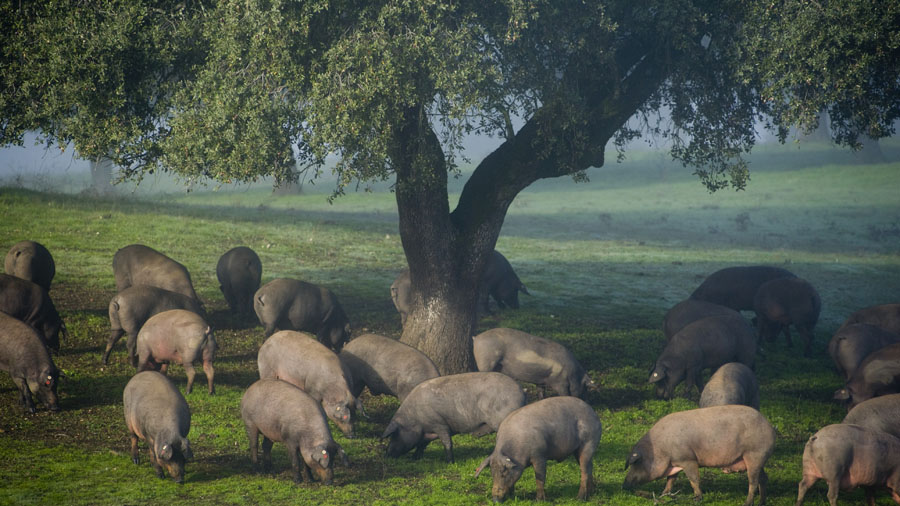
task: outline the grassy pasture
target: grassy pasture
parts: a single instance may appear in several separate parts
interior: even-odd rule
[[[8,187],[0,189],[0,248],[29,237],[46,245],[56,258],[57,274],[51,293],[72,335],[55,359],[68,377],[60,386],[61,413],[24,414],[9,375],[0,375],[0,504],[317,504],[482,504],[490,501],[490,473],[473,480],[473,471],[492,448],[494,437],[455,436],[456,464],[446,464],[440,443],[429,445],[423,460],[385,459],[378,437],[397,406],[397,400],[363,395],[369,419],[360,421],[353,441],[333,432],[354,463],[350,469],[336,468],[334,486],[292,485],[286,451],[278,444],[273,451],[275,476],[252,474],[238,406],[243,390],[256,379],[256,352],[263,339],[260,325],[230,316],[214,274],[217,258],[233,245],[250,245],[262,258],[265,280],[291,276],[331,287],[347,309],[357,334],[365,330],[398,337],[400,320],[390,301],[388,287],[405,262],[397,231],[394,197],[382,187],[326,203],[329,186],[320,184],[299,195],[274,195],[265,187],[239,187],[153,195],[141,191],[103,198]],[[635,153],[624,163],[592,170],[588,185],[562,180],[541,182],[525,190],[512,205],[498,245],[531,291],[519,311],[506,311],[482,319],[480,329],[509,326],[560,341],[570,347],[602,388],[588,397],[603,422],[604,434],[594,460],[597,489],[590,503],[649,506],[662,489],[662,481],[642,486],[638,495],[621,490],[628,448],[663,414],[695,407],[698,394],[668,402],[657,400],[646,382],[648,369],[663,346],[662,317],[668,308],[688,295],[707,273],[728,265],[764,263],[784,266],[815,284],[824,303],[813,358],[806,359],[780,341],[767,346],[758,367],[763,412],[780,433],[775,454],[768,464],[770,505],[794,504],[803,444],[819,427],[839,421],[845,412],[830,397],[841,384],[824,349],[841,321],[854,309],[897,300],[900,287],[900,162],[858,166],[849,153],[813,146],[760,149],[752,158],[752,181],[747,191],[708,194],[689,172],[652,153]],[[156,479],[143,449],[141,466],[131,464],[121,405],[122,389],[133,371],[124,361],[124,342],[120,342],[106,367],[99,360],[108,335],[107,305],[115,290],[110,261],[117,248],[136,242],[148,244],[185,264],[210,314],[220,347],[216,368],[217,396],[206,396],[202,373],[188,401],[193,413],[190,439],[196,458],[186,466],[186,485]],[[740,504],[747,494],[746,476],[706,470],[701,472],[705,504]],[[547,494],[553,503],[572,504],[578,487],[578,466],[573,459],[548,465]],[[517,485],[515,503],[534,500],[534,473],[529,469]],[[685,477],[678,480],[678,495],[658,502],[690,504],[691,491]],[[809,504],[825,504],[825,485],[819,483],[806,498]],[[883,142],[883,150],[894,160],[900,159],[900,144]],[[186,379],[180,366],[169,374],[183,391]],[[840,496],[848,503],[862,502],[862,491]],[[892,504],[883,494],[878,504]]]

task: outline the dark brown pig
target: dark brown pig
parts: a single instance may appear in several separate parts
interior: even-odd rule
[[[439,377],[419,383],[401,404],[382,435],[381,439],[390,438],[387,450],[388,457],[398,457],[416,447],[414,458],[421,458],[428,443],[439,438],[444,446],[448,461],[453,463],[452,435],[460,433],[472,433],[477,437],[496,431],[503,420],[507,415],[525,404],[524,392],[513,379],[503,374],[491,372],[474,372]]]
[[[217,349],[217,345],[211,328],[202,317],[191,311],[176,309],[159,313],[151,317],[144,325],[138,335],[136,346],[139,371],[161,369],[164,375],[167,365],[172,362],[180,364],[184,367],[187,377],[186,393],[191,394],[195,375],[193,361],[202,360],[202,365],[208,381],[208,394],[214,394],[214,370],[213,363]]]
[[[251,385],[243,395],[240,406],[242,418],[249,441],[250,456],[253,467],[258,469],[258,446],[259,434],[263,434],[263,470],[268,473],[271,468],[271,449],[274,441],[285,444],[291,460],[294,482],[312,481],[310,471],[322,482],[328,485],[332,484],[334,459],[339,458],[345,466],[349,466],[349,462],[341,446],[333,440],[324,414],[318,402],[305,392],[286,382],[273,379],[261,379]]]
[[[139,244],[133,244],[118,250],[113,257],[113,267],[117,292],[121,292],[129,287],[137,285],[150,285],[183,294],[199,301],[199,298],[194,290],[188,270],[181,264],[161,253],[147,246]]]
[[[559,395],[581,397],[585,394],[586,389],[595,387],[594,383],[572,353],[564,346],[556,342],[513,329],[505,328],[496,328],[483,332],[473,338],[473,348],[478,370],[484,372],[500,372],[520,381],[534,383],[542,387],[549,386]]]
[[[759,287],[764,283],[773,279],[789,277],[796,277],[793,273],[783,268],[767,266],[738,266],[725,268],[715,272],[707,277],[689,297],[693,299],[702,300],[729,307],[738,311],[754,309],[754,298]]]
[[[854,313],[843,323],[841,328],[857,323],[865,323],[879,327],[885,330],[896,334],[900,334],[900,303],[891,303],[872,306],[859,310]]]
[[[231,249],[221,256],[216,267],[216,273],[220,288],[230,308],[233,313],[246,314],[253,312],[253,298],[260,285],[262,273],[262,265],[258,256],[251,248],[240,246]]]
[[[848,424],[855,424],[870,430],[885,432],[894,436],[900,438],[900,394],[890,394],[863,401],[850,410],[841,423]]]
[[[848,379],[854,374],[864,359],[870,354],[886,346],[900,342],[900,335],[892,333],[874,325],[859,323],[841,327],[833,336],[828,345],[828,351],[834,362],[838,372]]]
[[[774,428],[760,412],[747,406],[735,405],[724,405],[672,413],[660,419],[633,447],[626,463],[627,472],[623,488],[629,489],[663,477],[668,478],[662,494],[670,494],[678,472],[683,470],[693,487],[695,501],[702,498],[699,467],[719,468],[726,472],[748,471],[749,492],[744,505],[751,506],[758,489],[760,506],[765,503],[767,479],[764,466],[774,450],[776,435]]]
[[[148,285],[136,285],[121,291],[112,298],[109,305],[109,315],[111,331],[103,356],[103,363],[107,364],[112,349],[116,342],[127,332],[128,338],[126,345],[128,352],[129,361],[133,366],[137,366],[137,358],[135,352],[135,345],[138,333],[146,321],[154,315],[164,311],[176,309],[186,309],[202,316],[206,314],[199,301],[179,293]]]
[[[267,339],[260,348],[258,355],[258,366],[261,379],[279,379],[292,384],[304,391],[321,403],[326,416],[332,420],[348,438],[353,437],[353,422],[351,410],[356,408],[356,400],[350,390],[353,383],[352,375],[343,365],[337,355],[308,334],[294,331],[280,331]]]
[[[338,352],[350,336],[350,324],[345,312],[335,296],[329,289],[305,282],[286,278],[278,278],[261,287],[254,296],[254,310],[265,330],[265,337],[271,336],[276,330],[292,330],[313,333],[322,344]]]
[[[656,394],[662,398],[671,399],[678,384],[685,380],[687,395],[696,386],[698,390],[702,390],[701,372],[705,369],[716,368],[728,362],[740,362],[752,368],[754,366],[757,343],[756,334],[747,321],[741,316],[711,316],[696,321],[686,326],[669,341],[657,361],[650,375],[649,382],[656,383]]]
[[[340,360],[351,374],[353,383],[351,391],[354,397],[358,397],[364,388],[368,387],[372,395],[382,394],[395,396],[402,402],[413,388],[423,381],[440,376],[436,366],[426,355],[412,347],[393,339],[374,334],[364,334],[355,338],[345,345],[339,355]]]
[[[185,399],[174,385],[163,375],[155,371],[143,371],[136,374],[131,378],[125,387],[123,395],[125,421],[131,440],[131,456],[134,463],[139,464],[138,440],[146,440],[151,462],[159,478],[165,478],[164,468],[175,482],[184,483],[184,462],[193,458],[192,450],[186,438],[190,429],[191,414]]]
[[[859,367],[846,383],[844,387],[836,391],[834,398],[845,402],[849,409],[866,400],[883,395],[895,393],[900,393],[900,343],[890,345],[872,353],[861,363]]]
[[[67,333],[65,326],[47,291],[37,284],[21,278],[5,274],[0,274],[0,311],[1,311],[22,321],[37,330],[45,346],[58,353],[60,346],[60,332],[65,337]]]
[[[547,500],[544,488],[546,476],[546,464],[548,460],[562,461],[572,455],[578,460],[581,472],[580,486],[577,498],[585,501],[594,489],[592,458],[601,437],[602,429],[601,422],[592,408],[582,400],[567,395],[542,400],[515,410],[505,418],[498,429],[495,447],[491,455],[485,458],[475,472],[476,479],[485,466],[490,465],[493,482],[492,497],[495,502],[503,501],[509,494],[513,493],[515,484],[529,465],[534,468],[537,490],[536,500]]]
[[[663,328],[666,339],[669,340],[686,325],[704,317],[715,316],[735,315],[740,316],[740,313],[728,307],[713,303],[689,298],[673,306],[665,315]]]
[[[49,292],[55,273],[55,262],[47,248],[37,242],[26,240],[17,243],[11,247],[5,258],[4,267],[5,273],[34,282]]]
[[[485,313],[490,313],[489,302],[489,297],[494,299],[500,309],[508,307],[514,309],[519,309],[518,293],[521,292],[529,295],[527,288],[521,281],[506,258],[499,252],[495,250],[487,262],[480,287],[479,294],[479,310]]]
[[[805,341],[804,356],[810,357],[814,335],[813,330],[818,320],[821,308],[821,301],[818,293],[810,283],[799,277],[775,279],[762,284],[759,288],[754,299],[754,309],[756,313],[760,340],[774,341],[779,332],[783,332],[786,338],[788,347],[793,346],[789,329],[792,324]]]
[[[37,332],[30,326],[17,319],[0,312],[0,370],[8,372],[19,391],[23,407],[31,413],[35,413],[35,405],[31,394],[35,395],[52,411],[59,411],[57,395],[57,382],[60,374]]]
[[[798,496],[796,506],[802,505],[806,492],[818,479],[824,479],[828,485],[827,497],[831,506],[837,506],[838,490],[848,490],[861,486],[866,487],[866,503],[873,506],[875,487],[886,487],[891,491],[892,499],[900,505],[900,439],[882,432],[871,431],[857,425],[845,424],[833,424],[822,428],[808,440],[803,453],[803,476],[798,488]]]
[[[707,383],[701,394],[699,404],[700,408],[722,405],[736,404],[749,406],[759,410],[759,400],[758,381],[753,371],[745,365],[737,362],[731,362],[720,366]]]

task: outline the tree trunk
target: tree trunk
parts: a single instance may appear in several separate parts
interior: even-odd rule
[[[91,191],[101,195],[112,192],[112,182],[113,164],[111,160],[105,157],[101,157],[90,161],[91,183]]]

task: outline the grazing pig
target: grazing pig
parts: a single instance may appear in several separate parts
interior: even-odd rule
[[[339,358],[351,375],[353,383],[351,393],[358,398],[364,387],[368,387],[372,395],[382,394],[395,396],[402,402],[413,388],[423,381],[440,376],[435,364],[423,353],[412,347],[393,339],[374,334],[363,334],[350,341],[340,352]]]
[[[113,267],[117,292],[121,292],[129,287],[137,285],[147,285],[154,286],[179,293],[199,301],[199,298],[194,290],[188,270],[181,264],[161,253],[147,246],[139,244],[134,244],[124,247],[116,252],[113,259]]]
[[[874,506],[874,488],[885,486],[891,491],[892,499],[900,505],[900,439],[882,432],[871,431],[857,425],[845,424],[832,424],[821,429],[808,440],[805,447],[802,460],[802,479],[799,485],[796,506],[802,505],[807,490],[819,479],[824,479],[828,485],[827,497],[831,506],[836,506],[839,490],[849,490],[859,486],[866,486],[866,500],[868,505]]]
[[[187,376],[186,394],[191,394],[195,375],[193,361],[202,360],[203,369],[207,377],[209,394],[214,394],[214,369],[213,364],[217,347],[211,328],[202,317],[191,311],[176,309],[159,313],[148,319],[138,334],[136,345],[136,351],[139,358],[138,371],[162,369],[164,375],[168,363],[174,362],[183,366]]]
[[[193,458],[192,450],[186,437],[190,429],[191,414],[185,399],[168,378],[155,371],[143,371],[134,375],[125,386],[123,397],[125,422],[130,435],[132,462],[139,464],[138,440],[142,439],[147,443],[151,462],[159,478],[164,478],[166,470],[174,481],[180,484],[184,481],[184,462]]]
[[[834,335],[828,344],[828,351],[834,362],[838,372],[848,379],[854,374],[864,359],[870,354],[886,346],[900,342],[900,335],[888,331],[870,324],[857,323],[841,327]]]
[[[261,379],[279,379],[292,384],[304,391],[321,403],[325,413],[349,439],[353,437],[353,422],[351,410],[357,408],[356,400],[350,390],[353,383],[351,374],[343,365],[337,355],[308,334],[294,331],[280,331],[267,339],[260,348],[258,355],[258,366]]]
[[[111,329],[109,338],[103,356],[103,363],[107,364],[112,349],[115,344],[126,332],[128,336],[127,345],[129,363],[136,366],[138,361],[135,352],[135,345],[138,333],[146,321],[154,315],[167,310],[180,309],[188,310],[203,316],[205,312],[199,301],[179,293],[148,285],[137,285],[128,288],[118,293],[111,299],[108,310]]]
[[[725,268],[715,272],[706,278],[696,290],[691,294],[690,298],[710,302],[732,308],[738,311],[754,309],[754,298],[759,287],[766,282],[775,279],[788,277],[795,277],[795,275],[786,269],[768,266],[738,266]]]
[[[47,291],[37,284],[15,276],[0,273],[0,311],[20,320],[37,330],[45,346],[58,353],[60,346],[60,333],[67,337],[66,328]]]
[[[411,290],[410,271],[407,269],[397,276],[391,286],[391,297],[394,305],[401,317],[401,325],[405,325],[408,315],[411,310],[412,301],[411,300]]]
[[[760,340],[773,341],[780,331],[784,332],[789,348],[793,345],[789,329],[789,325],[794,325],[798,332],[805,339],[804,356],[810,357],[814,337],[813,330],[817,322],[821,308],[821,301],[819,295],[813,286],[805,280],[795,277],[774,279],[765,283],[760,286],[754,299],[754,309],[756,313]]]
[[[527,288],[520,280],[508,261],[502,254],[495,250],[487,262],[480,287],[479,294],[479,311],[490,314],[489,301],[489,296],[493,298],[501,310],[507,306],[513,309],[519,309],[518,291],[529,295]]]
[[[856,323],[865,323],[879,327],[885,330],[896,334],[900,334],[900,303],[892,303],[872,306],[859,310],[852,314],[842,325],[841,329],[849,325]]]
[[[699,319],[709,316],[740,315],[740,313],[728,307],[700,300],[692,299],[686,299],[672,307],[666,314],[664,318],[664,333],[667,341],[685,326]]]
[[[263,470],[268,473],[271,468],[271,449],[274,441],[285,444],[291,460],[294,482],[311,481],[310,470],[326,485],[331,485],[333,478],[333,462],[335,457],[340,458],[345,466],[349,466],[349,462],[341,446],[333,440],[324,414],[317,401],[295,386],[280,380],[270,379],[261,379],[251,385],[244,394],[240,403],[241,415],[249,440],[250,456],[254,468],[258,468],[258,452],[257,448],[260,432],[263,436]],[[303,465],[301,474],[301,461]]]
[[[438,377],[419,383],[400,405],[380,438],[390,438],[386,454],[391,457],[399,457],[415,447],[414,459],[420,459],[428,443],[439,438],[444,446],[448,461],[453,463],[452,435],[459,433],[472,433],[477,437],[496,431],[507,415],[525,404],[524,392],[513,379],[503,374],[492,372],[474,372]]]
[[[701,394],[699,404],[701,408],[721,405],[740,404],[759,410],[759,402],[758,381],[753,371],[745,365],[737,362],[731,362],[720,366],[707,383]]]
[[[498,429],[495,447],[491,455],[485,458],[475,472],[476,479],[485,466],[490,465],[493,482],[492,495],[494,502],[501,502],[514,491],[515,484],[529,465],[534,467],[537,490],[536,500],[547,500],[544,488],[546,473],[546,464],[548,460],[562,461],[571,455],[575,456],[580,465],[581,477],[577,499],[586,500],[594,489],[592,458],[601,437],[602,429],[601,422],[592,408],[583,401],[574,397],[563,396],[545,399],[515,410],[505,418]]]
[[[729,362],[740,362],[752,368],[754,364],[757,345],[755,332],[742,316],[711,316],[696,321],[686,326],[672,337],[656,362],[649,379],[649,383],[657,383],[656,392],[659,397],[669,399],[673,397],[675,388],[680,382],[685,381],[687,396],[695,386],[702,391],[701,373],[704,369],[715,368]]]
[[[866,400],[880,396],[895,393],[900,393],[900,343],[890,345],[870,354],[860,365],[854,374],[846,383],[844,387],[836,391],[834,398],[846,402],[849,409]]]
[[[586,388],[595,388],[595,384],[571,352],[561,344],[516,330],[507,328],[496,328],[483,332],[473,338],[473,349],[478,370],[482,372],[500,372],[520,381],[551,387],[558,395],[567,396],[583,397]]]
[[[47,248],[37,242],[26,240],[12,246],[5,259],[4,268],[6,273],[35,283],[49,292],[52,281],[55,275],[55,262]]]
[[[693,487],[695,501],[702,498],[699,467],[719,468],[726,472],[748,471],[749,492],[744,505],[751,506],[758,489],[760,506],[766,502],[767,476],[763,468],[774,450],[776,435],[774,428],[760,412],[747,406],[735,405],[724,405],[672,413],[660,419],[638,442],[632,449],[625,466],[628,471],[624,483],[624,488],[629,489],[662,477],[668,478],[662,494],[671,494],[677,473],[683,470]]]
[[[900,394],[890,394],[873,398],[860,403],[850,410],[841,423],[846,424],[857,424],[869,430],[885,432],[894,436],[900,438]]]
[[[262,271],[261,261],[256,253],[250,248],[243,246],[239,246],[228,251],[220,257],[216,267],[216,273],[220,288],[230,308],[233,313],[245,314],[253,312],[253,297],[260,286]]]
[[[348,319],[341,305],[335,296],[329,289],[305,282],[286,278],[278,278],[261,287],[254,296],[254,310],[265,330],[265,337],[271,336],[276,330],[292,330],[309,332],[315,335],[321,343],[336,351],[340,351],[341,347],[349,339],[351,331]]]
[[[57,382],[60,374],[37,332],[31,327],[17,319],[0,312],[0,370],[8,372],[19,391],[23,407],[31,413],[35,413],[35,406],[32,393],[52,411],[59,411],[57,395]]]

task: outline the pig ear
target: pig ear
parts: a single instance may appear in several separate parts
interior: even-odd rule
[[[488,456],[484,458],[484,459],[475,471],[474,478],[477,478],[485,467],[489,466],[490,464],[491,455]]]
[[[166,443],[157,449],[156,453],[158,458],[165,460],[170,460],[173,455],[173,449],[171,444]]]
[[[193,455],[192,450],[187,439],[182,437],[181,444],[181,450],[183,457],[187,460],[193,460]]]
[[[331,456],[328,451],[324,446],[319,446],[314,449],[312,458],[323,468],[329,468],[329,460]]]
[[[850,398],[850,394],[848,388],[844,387],[835,391],[834,395],[834,399],[837,400],[847,400]]]
[[[524,283],[520,283],[519,290],[523,293],[527,295],[531,295],[530,294],[526,286]]]
[[[625,466],[625,470],[627,470],[629,466],[630,466],[640,461],[642,457],[641,456],[637,451],[633,451],[627,460]]]
[[[399,429],[399,425],[395,421],[391,421],[381,436],[382,440],[390,436],[394,433]]]
[[[650,375],[648,383],[655,383],[662,380],[666,375],[666,369],[662,366],[658,366],[653,369]]]

